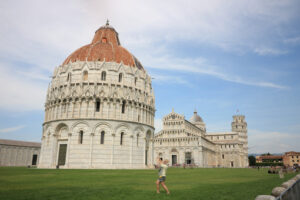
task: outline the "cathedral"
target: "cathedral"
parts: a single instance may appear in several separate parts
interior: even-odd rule
[[[96,31],[91,43],[84,46],[73,52],[59,67],[55,68],[52,79],[48,89],[45,106],[45,119],[43,125],[43,129],[41,153],[38,168],[108,168],[112,169],[119,168],[144,168],[153,164],[153,150],[155,99],[150,77],[138,59],[121,45],[118,34],[114,28],[107,23]]]
[[[195,111],[193,116],[188,122],[183,115],[177,114],[174,110],[163,118],[163,128],[159,133],[155,135],[154,142],[154,154],[161,159],[167,159],[171,161],[170,164],[174,166],[181,165],[189,165],[199,167],[248,167],[248,151],[247,128],[247,124],[243,115],[234,115],[232,123],[232,132],[225,132],[207,133],[206,130],[205,124],[200,116]]]
[[[52,79],[47,91],[40,156],[38,166],[40,168],[122,169],[137,169],[150,168],[154,166],[156,157],[171,160],[172,165],[192,164],[201,167],[248,167],[247,140],[247,124],[243,115],[233,116],[232,132],[224,133],[207,133],[205,124],[196,111],[190,121],[186,120],[184,116],[173,112],[163,118],[163,130],[154,136],[155,97],[150,77],[138,59],[121,45],[118,34],[114,28],[107,23],[96,31],[91,43],[79,48],[66,58],[62,64],[54,69]]]

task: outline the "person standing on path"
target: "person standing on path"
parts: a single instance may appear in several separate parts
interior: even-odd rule
[[[157,158],[157,164],[159,168],[159,177],[156,182],[157,193],[160,193],[160,183],[165,190],[167,194],[171,194],[170,193],[166,185],[165,186],[166,177],[166,173],[168,166],[167,167],[168,161],[169,160],[165,160],[163,162],[161,159]]]

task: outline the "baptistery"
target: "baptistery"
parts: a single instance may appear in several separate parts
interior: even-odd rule
[[[41,155],[38,168],[106,168],[110,169],[121,168],[145,168],[153,166],[153,147],[154,127],[155,99],[150,77],[138,59],[121,45],[118,34],[114,28],[107,23],[96,31],[91,43],[79,48],[66,58],[62,64],[55,68],[47,93],[45,107],[45,119],[43,125]]]

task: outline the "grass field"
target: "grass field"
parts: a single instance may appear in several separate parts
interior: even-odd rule
[[[160,194],[156,194],[155,187],[155,182],[157,178],[157,170],[59,170],[39,169],[17,168],[8,168],[4,167],[0,169],[0,200],[7,200],[13,199],[18,200],[32,199],[45,200],[55,200],[62,199],[66,200],[89,199],[105,200],[116,199],[144,200],[153,199],[165,199],[180,200],[184,199],[211,200],[252,200],[259,194],[270,194],[272,188],[293,177],[295,174],[287,174],[284,179],[279,179],[278,175],[268,174],[266,170],[262,169],[260,171],[253,169],[207,169],[203,168],[197,169],[187,169],[169,168],[168,170],[166,183],[170,190],[171,194],[167,195],[163,190]]]

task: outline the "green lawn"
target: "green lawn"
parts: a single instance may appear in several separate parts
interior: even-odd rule
[[[18,200],[29,199],[45,200],[50,199],[55,200],[62,199],[66,200],[70,199],[74,200],[81,199],[102,199],[106,200],[113,199],[128,199],[133,200],[162,199],[183,200],[181,199],[214,200],[245,200],[249,199],[253,200],[258,194],[270,194],[272,188],[293,177],[296,174],[287,174],[284,179],[279,179],[279,175],[267,174],[267,170],[243,169],[207,169],[203,168],[197,169],[183,169],[169,168],[168,170],[166,183],[172,193],[168,196],[163,190],[161,194],[156,194],[155,187],[155,182],[157,178],[157,170],[57,170],[39,169],[17,168],[0,168],[0,200],[7,200],[14,199]]]

